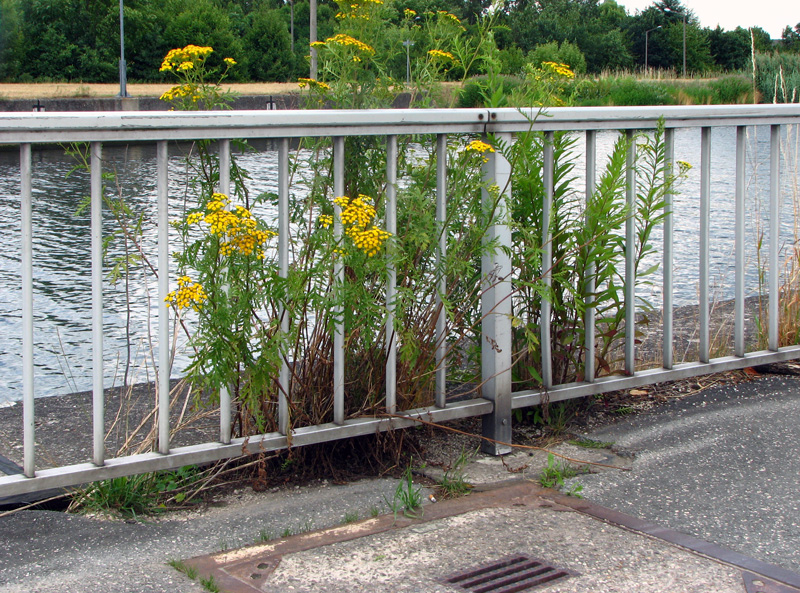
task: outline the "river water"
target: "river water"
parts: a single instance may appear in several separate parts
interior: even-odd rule
[[[89,190],[89,174],[84,171],[72,171],[75,163],[59,149],[34,150],[33,179],[35,362],[35,390],[37,397],[80,391],[91,388],[91,281],[89,212],[75,213]],[[0,252],[0,405],[21,399],[21,305],[19,175],[17,151],[0,151],[0,227],[5,247]],[[130,358],[135,364],[130,383],[153,380],[157,350],[150,348],[149,339],[156,334],[156,282],[138,273],[128,288],[134,306],[126,313],[126,282],[106,283],[104,308],[106,388],[120,383],[128,355],[126,327],[131,327]],[[712,207],[711,274],[715,298],[723,300],[733,297],[733,282],[735,129],[715,128],[712,134]],[[675,197],[675,280],[674,297],[676,306],[697,303],[700,145],[698,130],[679,130],[676,134],[676,158],[694,165]],[[104,148],[105,171],[115,171],[114,192],[124,197],[132,211],[143,213],[145,236],[144,249],[155,265],[156,169],[154,146]],[[748,295],[758,290],[757,238],[763,229],[765,250],[769,236],[766,220],[769,184],[769,128],[751,128],[748,146],[747,245]],[[254,194],[277,191],[277,152],[267,149],[236,156],[239,164],[250,173],[249,190]],[[785,252],[794,240],[796,224],[793,196],[797,198],[797,163],[795,155],[783,164],[782,242]],[[177,153],[170,160],[170,218],[179,217],[185,201],[187,172],[185,158]],[[606,131],[598,135],[598,155],[610,152],[617,134]],[[641,295],[658,307],[661,293],[658,273],[654,285]],[[108,262],[124,255],[122,240],[109,244]],[[178,353],[172,375],[179,376],[188,359]],[[111,212],[104,210],[104,227],[106,234],[116,227]],[[582,188],[583,154],[578,154],[575,168]],[[661,244],[661,228],[654,233],[654,244]],[[274,213],[263,211],[255,213],[270,218]],[[797,142],[793,132],[786,142]],[[598,171],[606,158],[598,158]]]

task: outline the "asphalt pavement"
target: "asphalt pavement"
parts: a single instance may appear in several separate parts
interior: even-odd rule
[[[432,502],[426,496],[423,516],[411,519],[387,511],[398,483],[390,479],[365,480],[343,485],[321,483],[257,493],[245,487],[220,506],[131,523],[46,511],[24,511],[0,519],[0,592],[198,592],[211,590],[209,578],[224,591],[369,591],[477,591],[469,583],[520,569],[532,583],[542,573],[555,579],[531,590],[546,592],[781,592],[800,591],[800,470],[798,422],[800,407],[800,378],[767,376],[746,383],[712,388],[582,436],[606,443],[606,448],[586,449],[566,444],[557,450],[571,457],[598,461],[621,469],[598,468],[573,480],[583,486],[583,500],[540,488],[535,480],[546,459],[545,453],[518,452],[503,460],[477,456],[466,470],[477,491],[460,499]],[[193,580],[167,563],[198,569]],[[453,576],[467,571],[484,576]]]

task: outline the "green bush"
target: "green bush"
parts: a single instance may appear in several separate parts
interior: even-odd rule
[[[562,42],[560,45],[555,41],[548,43],[539,45],[529,53],[529,62],[535,67],[540,67],[543,62],[554,62],[568,65],[575,74],[584,74],[586,71],[586,60],[584,55],[578,47],[578,46],[567,41]]]

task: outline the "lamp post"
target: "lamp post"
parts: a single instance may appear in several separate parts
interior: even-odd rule
[[[646,31],[645,34],[646,38],[645,51],[645,74],[647,73],[648,69],[648,49],[649,51],[648,43],[648,39],[649,33],[655,30],[660,29],[663,27],[660,25],[656,27]]]
[[[406,47],[407,55],[407,84],[410,84],[410,47],[414,45],[414,42],[410,40],[406,40],[401,43]]]
[[[127,97],[129,96],[126,89],[127,79],[125,55],[124,34],[124,21],[123,0],[119,0],[120,30],[120,57],[119,68],[120,90],[119,97]]]

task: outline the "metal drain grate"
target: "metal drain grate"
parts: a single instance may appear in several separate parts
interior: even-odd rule
[[[540,560],[522,555],[516,555],[478,566],[469,570],[453,574],[442,579],[441,582],[452,585],[473,593],[514,593],[528,590],[572,576],[579,576],[576,572],[551,566]]]

